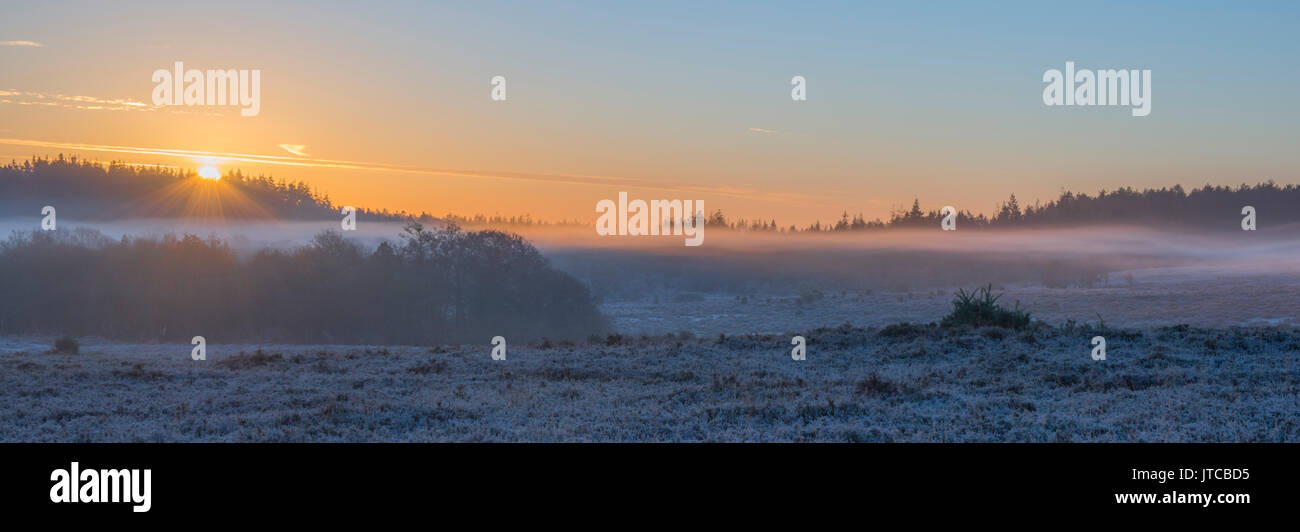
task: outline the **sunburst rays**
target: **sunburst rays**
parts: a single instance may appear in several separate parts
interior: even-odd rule
[[[240,189],[240,181],[228,179],[215,180],[202,178],[195,174],[187,174],[181,180],[151,192],[124,208],[134,217],[155,218],[167,218],[178,217],[183,220],[201,220],[205,223],[222,223],[229,219],[276,219],[275,215],[263,205],[252,199]]]

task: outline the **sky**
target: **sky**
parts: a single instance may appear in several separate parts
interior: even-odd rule
[[[923,207],[991,212],[1013,192],[1023,204],[1052,200],[1062,191],[1300,181],[1296,58],[1300,56],[1300,5],[1290,2],[561,2],[6,2],[0,20],[0,158],[67,153],[89,158],[196,168],[205,165],[309,183],[340,204],[438,214],[530,215],[537,219],[595,220],[595,204],[626,190],[631,198],[700,200],[734,218],[775,220],[783,226],[837,219],[841,211],[880,218],[919,199]],[[197,69],[258,69],[261,73],[260,113],[247,118],[231,107],[154,107],[152,73],[178,61]],[[1071,62],[1088,69],[1151,69],[1152,113],[1134,118],[1126,108],[1045,106],[1043,74]],[[806,78],[807,101],[791,101],[791,77]],[[493,76],[506,78],[506,101],[491,99]]]

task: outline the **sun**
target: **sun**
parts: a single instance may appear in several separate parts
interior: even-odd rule
[[[199,177],[205,179],[215,181],[221,179],[221,174],[219,170],[212,166],[204,166],[199,168],[198,173]]]

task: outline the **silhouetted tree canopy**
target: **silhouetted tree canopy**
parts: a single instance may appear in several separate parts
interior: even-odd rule
[[[18,212],[36,215],[44,204],[55,206],[63,219],[96,220],[135,218],[214,217],[233,219],[338,219],[342,205],[334,205],[329,198],[312,190],[303,182],[277,181],[268,176],[248,176],[237,170],[226,172],[217,183],[205,182],[194,171],[155,166],[92,162],[60,155],[56,158],[35,158],[0,166],[0,206],[6,214]],[[400,221],[409,218],[408,214],[358,209],[358,219]]]
[[[36,217],[43,205],[55,205],[61,218],[76,220],[193,217],[300,219],[338,219],[340,207],[305,184],[274,180],[267,176],[247,176],[234,169],[223,176],[219,185],[201,193],[208,196],[195,202],[196,187],[207,185],[193,172],[161,167],[91,162],[60,156],[56,158],[37,158],[0,167],[0,207],[5,214],[24,213]],[[1236,229],[1242,206],[1255,206],[1261,223],[1278,224],[1300,222],[1300,188],[1293,184],[1281,186],[1269,181],[1257,185],[1211,186],[1185,191],[1181,185],[1140,191],[1127,187],[1094,195],[1065,191],[1056,199],[1043,204],[1024,205],[1013,194],[989,215],[973,212],[968,205],[956,205],[958,226],[964,229],[1073,226],[1107,224]],[[897,228],[933,228],[943,219],[939,209],[923,210],[917,198],[909,209],[891,212],[888,220],[866,220],[861,213],[851,217],[847,210],[830,211],[832,223],[815,222],[804,228],[779,226],[775,219],[730,219],[719,209],[705,219],[708,227],[749,231],[794,232],[858,231]],[[443,220],[462,225],[548,225],[527,215],[459,216],[448,213]],[[424,212],[417,217],[406,213],[358,209],[358,219],[401,221],[412,219],[427,223],[438,220]],[[576,221],[559,224],[587,225]]]
[[[398,344],[487,343],[495,334],[514,340],[582,338],[607,330],[586,286],[556,269],[534,247],[518,236],[494,231],[465,232],[455,226],[432,230],[411,222],[399,246],[385,242],[369,253],[336,232],[319,233],[309,245],[293,250],[264,249],[242,259],[222,240],[193,236],[112,240],[93,230],[15,232],[0,249],[0,333],[74,334],[136,339],[160,339],[186,342],[197,334],[214,343],[249,341]]]
[[[1300,188],[1293,184],[1281,186],[1270,181],[1253,186],[1244,184],[1237,187],[1207,185],[1187,193],[1181,186],[1139,191],[1128,187],[1109,192],[1104,190],[1094,196],[1064,192],[1057,199],[1044,204],[1023,206],[1013,194],[999,206],[992,217],[962,209],[957,214],[958,227],[966,229],[1057,227],[1096,225],[1138,225],[1155,227],[1239,230],[1242,208],[1247,205],[1255,207],[1260,220],[1276,225],[1300,222]],[[852,218],[843,210],[834,224],[813,223],[802,229],[795,226],[779,227],[775,221],[730,220],[718,209],[708,220],[709,227],[749,231],[816,232],[938,227],[943,217],[939,209],[923,210],[917,198],[909,209],[892,212],[888,221],[866,221],[860,213]]]

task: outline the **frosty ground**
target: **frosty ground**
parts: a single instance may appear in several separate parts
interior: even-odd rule
[[[1049,288],[1036,283],[1010,283],[996,287],[1003,303],[1009,306],[1018,303],[1037,319],[1060,325],[1072,321],[1105,322],[1115,327],[1146,328],[1183,324],[1211,328],[1238,326],[1300,326],[1300,274],[1257,274],[1199,268],[1153,268],[1112,273],[1108,284],[1087,288]],[[654,294],[638,299],[607,301],[600,308],[619,332],[655,335],[688,331],[700,336],[752,333],[781,333],[847,323],[857,326],[882,326],[904,322],[933,322],[950,310],[954,287],[928,289],[856,291],[825,290],[741,295],[713,293],[680,293]],[[1131,275],[1132,284],[1122,280]]]
[[[491,361],[489,337],[479,345],[433,347],[236,345],[209,337],[207,361],[191,361],[189,344],[134,344],[82,337],[80,354],[47,354],[54,337],[0,337],[0,441],[632,441],[1053,442],[1059,441],[1300,442],[1300,317],[1300,277],[1290,261],[1266,268],[1173,266],[1113,271],[1100,286],[1055,288],[1031,281],[995,286],[1005,304],[1019,301],[1038,321],[1025,331],[898,324],[937,322],[950,310],[954,286],[846,290],[790,285],[786,291],[629,290],[635,297],[609,298],[600,306],[618,335],[572,344],[510,344],[506,361]],[[808,339],[807,361],[790,360],[790,338],[798,334]],[[1099,335],[1107,339],[1107,361],[1092,361],[1090,339]]]
[[[1038,324],[1025,331],[902,325],[862,328],[847,326],[800,331],[808,340],[807,361],[790,360],[790,335],[611,337],[582,344],[509,346],[507,361],[491,361],[488,345],[426,348],[209,344],[207,361],[192,361],[188,344],[128,344],[85,340],[79,355],[47,354],[49,338],[6,338],[0,345],[0,441],[827,441],[831,442],[1064,441],[1300,441],[1300,378],[1300,332],[1288,327],[1198,329],[1180,326],[1125,330]],[[1089,341],[1095,334],[1108,337],[1108,360],[1092,361]]]

